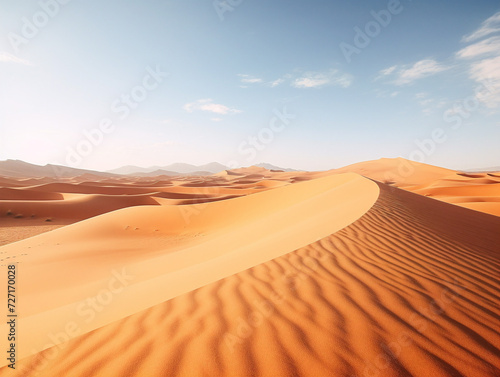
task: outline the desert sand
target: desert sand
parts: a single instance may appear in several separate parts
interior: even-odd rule
[[[500,172],[478,173],[466,173],[410,161],[402,158],[396,159],[384,159],[359,163],[335,170],[336,173],[347,172],[354,172],[384,183],[449,203],[495,215],[500,216]]]
[[[500,179],[497,173],[468,174],[399,159],[382,159],[324,172],[273,172],[256,167],[223,172],[207,177],[82,177],[59,179],[1,177],[0,200],[0,258],[3,265],[18,263],[19,340],[17,369],[0,368],[0,376],[406,376],[500,376],[499,246],[500,242]],[[6,306],[4,286],[1,291],[2,305]]]

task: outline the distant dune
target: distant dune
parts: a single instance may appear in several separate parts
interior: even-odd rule
[[[0,376],[30,377],[145,376],[337,376],[341,377],[444,376],[500,376],[500,207],[500,173],[464,173],[400,159],[382,159],[324,172],[273,171],[259,166],[222,171],[210,176],[98,176],[89,172],[65,178],[0,177],[0,246],[1,266],[18,263],[19,328],[17,369],[0,368]],[[1,305],[6,306],[6,286],[0,289]],[[1,343],[7,349],[6,336]],[[2,332],[9,332],[4,322]]]
[[[385,183],[443,201],[490,214],[500,216],[500,174],[494,172],[488,173],[465,173],[414,162],[399,158],[400,159],[383,159],[356,164],[332,171],[336,173],[347,172],[355,172],[383,183]]]

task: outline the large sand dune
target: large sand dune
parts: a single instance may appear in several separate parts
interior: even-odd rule
[[[361,218],[346,228],[290,253],[162,303],[24,360],[17,374],[4,368],[0,375],[30,376],[31,370],[38,370],[41,376],[363,376],[499,376],[500,359],[498,345],[500,340],[498,231],[500,227],[499,218],[460,208],[382,185],[381,194],[373,208]]]
[[[363,162],[338,169],[333,170],[327,173],[334,173],[355,172],[378,181],[385,183],[443,201],[490,214],[500,216],[500,181],[498,173],[464,173],[398,158],[390,159],[383,158],[379,160]]]
[[[123,209],[1,248],[3,263],[19,262],[24,278],[20,280],[18,290],[23,294],[22,321],[25,336],[20,337],[19,356],[27,356],[35,350],[41,351],[49,342],[45,334],[64,332],[67,323],[80,321],[79,328],[86,332],[217,280],[267,261],[313,242],[353,222],[369,209],[378,196],[378,188],[373,182],[354,174],[331,176],[231,200],[191,206],[147,206]],[[79,308],[85,299],[92,296],[108,283],[115,270],[119,272],[125,270],[134,277],[133,283],[104,311],[88,322],[82,321]]]
[[[500,257],[500,217],[491,215],[500,202],[499,179],[494,173],[462,173],[398,159],[382,159],[326,172],[274,172],[260,168],[233,170],[207,177],[104,178],[87,176],[35,182],[29,179],[4,178],[0,206],[16,207],[8,215],[0,211],[0,243],[6,233],[7,243],[71,223],[59,229],[0,247],[2,266],[17,262],[19,274],[19,341],[17,370],[1,367],[0,376],[368,376],[500,376]],[[29,209],[34,210],[35,218],[14,216]],[[357,172],[382,183],[377,184],[350,171]],[[6,297],[5,286],[0,293],[2,301]],[[45,224],[44,217],[50,215],[53,221]]]

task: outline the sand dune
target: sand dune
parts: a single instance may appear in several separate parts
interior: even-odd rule
[[[0,175],[0,185],[3,187],[18,187],[22,186],[16,179],[12,179],[5,177],[1,177]]]
[[[450,185],[446,187],[430,187],[423,189],[414,190],[414,192],[424,195],[428,196],[430,195],[435,196],[439,195],[450,196],[465,196],[469,195],[484,196],[490,196],[494,197],[500,195],[500,185],[492,184],[468,184],[463,186]]]
[[[350,171],[360,174],[380,182],[385,183],[443,201],[494,215],[500,216],[500,209],[498,203],[500,196],[500,181],[494,173],[471,173],[455,172],[451,170],[406,160],[401,158],[393,159],[384,159],[364,162],[322,173],[315,173],[316,177],[325,174],[335,174]]]
[[[498,234],[500,219],[381,185],[380,195],[374,206],[361,218],[346,228],[290,253],[195,290],[145,310],[23,360],[18,371],[0,369],[0,375],[31,376],[36,370],[39,376],[237,376],[498,376],[500,361],[498,344],[500,340]]]
[[[399,187],[405,187],[417,185],[424,185],[429,184],[436,180],[454,173],[452,170],[407,160],[402,158],[383,158],[378,160],[362,162],[334,170],[335,173],[354,172],[381,182],[395,184]]]
[[[235,198],[270,189],[290,183],[274,178],[266,182],[243,185],[230,182],[218,176],[198,178],[194,177],[180,177],[175,179],[162,177],[148,178],[133,177],[105,178],[85,174],[80,176],[57,179],[47,178],[0,178],[0,245],[4,245],[98,215],[122,208],[140,205],[184,205],[204,203]],[[87,181],[91,178],[100,179],[95,181]],[[198,183],[190,187],[193,180]]]
[[[0,368],[0,376],[335,376],[345,377],[426,376],[500,376],[500,277],[500,178],[494,173],[463,173],[399,159],[382,159],[324,172],[273,172],[256,166],[202,177],[101,177],[88,174],[60,179],[0,178],[0,245],[38,235],[0,248],[1,265],[18,262],[20,330],[17,370]],[[382,184],[346,172],[357,172]],[[2,287],[1,300],[7,296]]]
[[[29,186],[24,189],[36,191],[48,192],[71,193],[90,194],[113,195],[133,195],[146,194],[151,192],[151,189],[143,187],[111,186],[110,187],[106,186],[87,185],[68,183],[49,183],[36,186]]]
[[[6,263],[14,259],[23,265],[24,278],[19,284],[19,290],[23,292],[23,327],[26,335],[19,340],[21,357],[45,348],[48,340],[44,336],[48,331],[61,332],[68,321],[81,320],[80,329],[86,332],[171,298],[307,245],[354,221],[370,208],[378,196],[378,187],[372,182],[353,173],[327,177],[231,200],[191,206],[143,206],[116,211],[11,245],[2,246],[2,261]],[[121,271],[125,267],[135,278],[129,289],[114,300],[110,309],[102,312],[90,323],[86,323],[77,315],[79,304],[109,280],[113,270]],[[44,268],[49,263],[51,270]]]
[[[84,195],[74,197],[70,199],[58,200],[25,200],[21,201],[15,200],[0,200],[0,213],[3,217],[10,213],[17,217],[34,217],[38,218],[83,220],[95,216],[119,209],[133,206],[146,205],[158,205],[158,202],[149,196],[143,195],[114,196],[110,195]]]
[[[59,200],[63,199],[63,195],[57,192],[43,192],[31,190],[11,188],[7,187],[0,187],[0,196],[1,200]]]
[[[60,228],[71,223],[71,221],[62,221],[64,220],[46,222],[43,220],[30,219],[26,221],[20,221],[17,219],[13,219],[10,221],[3,219],[0,222],[0,246],[6,245],[15,242]]]

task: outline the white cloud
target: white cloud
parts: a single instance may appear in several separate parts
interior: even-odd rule
[[[32,65],[32,63],[27,60],[19,58],[7,52],[2,51],[1,53],[0,51],[0,62],[11,63],[15,63],[25,65]]]
[[[445,66],[432,59],[425,59],[417,62],[410,66],[406,65],[402,66],[395,65],[380,71],[378,76],[375,79],[375,81],[384,77],[394,77],[394,84],[401,85],[409,84],[416,80],[436,74],[450,68],[450,67]]]
[[[211,118],[211,120],[215,122],[219,122],[223,120],[222,118]]]
[[[341,73],[337,70],[331,70],[325,73],[319,72],[308,72],[304,73],[301,77],[297,78],[292,82],[292,86],[299,88],[317,88],[329,85],[339,86],[345,88],[349,87],[352,82],[352,77],[349,75]]]
[[[352,76],[342,73],[335,69],[323,72],[314,72],[310,71],[302,73],[286,74],[275,80],[266,82],[262,79],[246,74],[238,74],[243,85],[240,85],[241,88],[248,88],[250,84],[261,84],[269,87],[274,88],[286,82],[290,82],[290,85],[296,88],[317,88],[329,85],[339,86],[346,88],[350,86],[352,82]],[[296,72],[301,72],[297,70]]]
[[[431,98],[425,93],[419,93],[415,94],[415,96],[419,105],[422,107],[422,111],[425,115],[429,115],[436,112],[439,109],[446,105],[449,102],[445,99],[441,99]]]
[[[239,80],[243,83],[261,83],[263,80],[260,78],[253,77],[249,75],[245,74],[238,74],[238,76],[242,78]]]
[[[275,80],[269,83],[270,86],[273,87],[280,86],[278,85],[282,84],[285,80],[281,78],[276,80]]]
[[[307,76],[296,79],[292,85],[297,88],[310,88],[323,86],[329,83],[329,79],[327,77],[320,75],[315,75],[313,76]]]
[[[479,28],[472,33],[462,38],[462,42],[470,42],[486,36],[500,31],[500,12],[498,12],[487,19],[483,22]]]
[[[475,95],[477,100],[490,108],[500,108],[500,35],[492,33],[500,33],[500,12],[497,12],[482,23],[480,27],[472,33],[463,37],[461,41],[469,43],[453,55],[456,63],[454,67],[468,70],[469,78],[478,84]],[[421,60],[411,65],[392,66],[380,71],[375,80],[384,78],[397,85],[406,85],[422,78],[431,76],[451,68],[451,65],[445,65],[430,58]],[[418,93],[414,96],[423,108],[424,113],[430,113],[446,105],[446,100],[431,99],[427,93]]]
[[[189,112],[198,111],[205,111],[223,115],[230,114],[240,113],[242,110],[233,109],[221,104],[213,103],[213,99],[201,99],[194,102],[185,104],[183,107],[183,109]]]
[[[420,61],[419,61],[409,68],[404,68],[398,71],[397,75],[396,84],[401,85],[408,84],[416,80],[436,74],[445,70],[449,68],[440,64],[432,59],[425,59]]]
[[[476,58],[480,56],[496,55],[500,53],[500,36],[492,37],[478,42],[470,45],[457,52],[457,57],[464,59]]]
[[[397,68],[397,65],[396,65],[389,67],[380,71],[379,73],[381,76],[385,76],[389,75],[394,72]]]
[[[469,77],[480,85],[476,90],[476,98],[486,106],[490,108],[496,108],[500,107],[500,36],[490,36],[491,34],[500,32],[500,11],[481,23],[481,27],[471,34],[462,38],[462,41],[469,42],[475,42],[457,52],[456,57],[470,60],[469,71]]]
[[[282,76],[282,77],[275,80],[267,83],[267,85],[273,88],[278,86],[293,78],[293,75],[288,73]]]
[[[399,66],[395,65],[390,67],[389,67],[379,71],[379,74],[375,77],[374,81],[377,81],[383,78],[392,74],[398,67]]]
[[[470,71],[470,77],[482,85],[484,88],[477,93],[476,97],[488,107],[492,108],[496,108],[500,106],[500,55],[493,58],[482,60],[473,64],[472,65]]]

